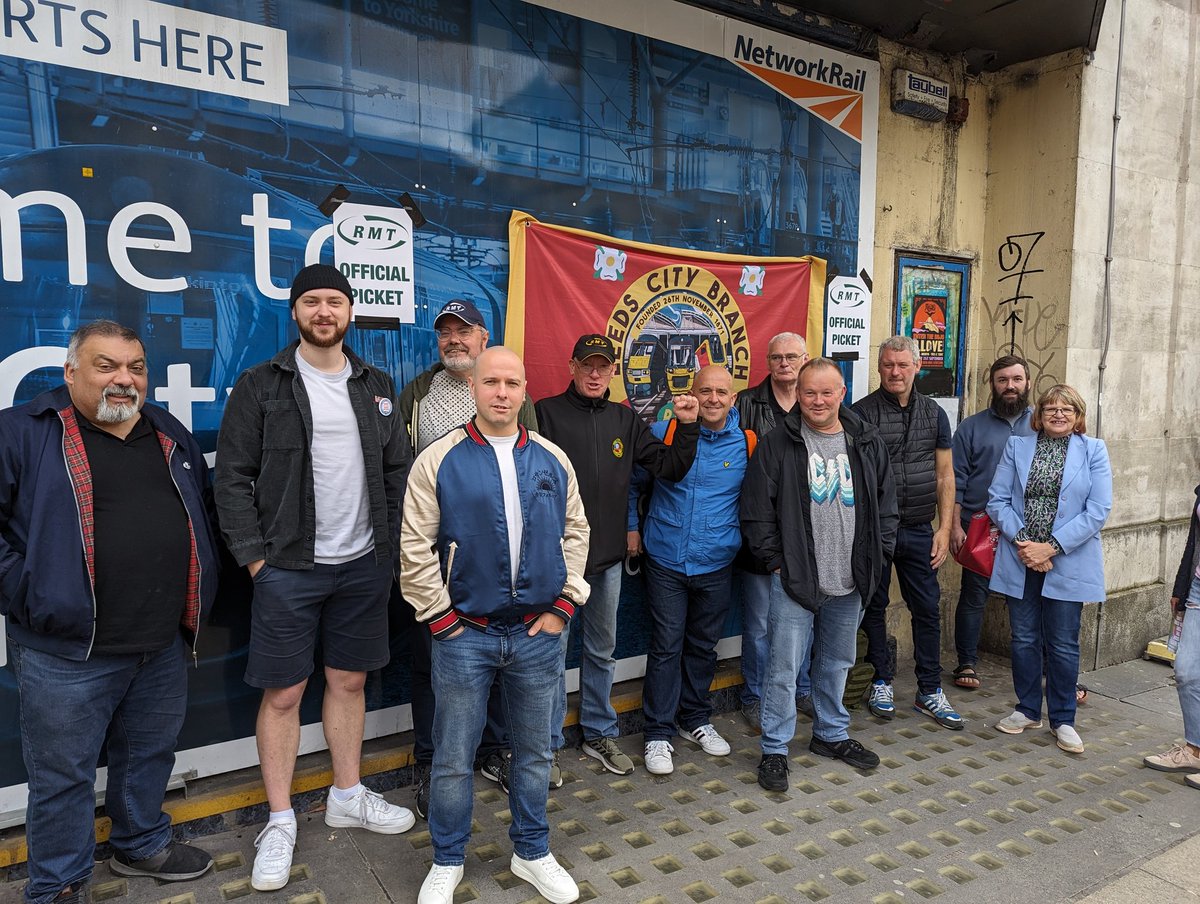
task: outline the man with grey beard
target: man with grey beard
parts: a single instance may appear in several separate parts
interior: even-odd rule
[[[96,763],[106,748],[108,771],[105,811],[112,821],[113,873],[175,881],[199,877],[212,866],[212,858],[200,849],[173,841],[170,818],[160,810],[186,708],[186,658],[195,648],[201,617],[215,597],[218,560],[207,512],[208,474],[202,453],[188,430],[163,408],[145,403],[149,372],[144,347],[133,330],[103,319],[79,328],[70,339],[64,369],[65,385],[0,413],[0,613],[7,617],[8,653],[18,687],[22,751],[30,782],[26,821],[29,878],[26,902],[85,902],[93,868]]]
[[[407,427],[415,455],[453,429],[459,428],[476,416],[476,407],[467,382],[477,358],[487,346],[489,337],[482,314],[469,299],[455,299],[446,303],[433,320],[440,361],[405,385],[399,397],[399,415]],[[433,755],[432,735],[435,703],[431,680],[431,636],[427,628],[413,619],[409,629],[412,664],[410,689],[413,723],[417,813],[424,818],[428,815],[429,778]],[[505,734],[499,683],[490,692],[485,729],[476,755],[476,766],[485,778],[500,783],[508,744]],[[534,408],[527,395],[519,410],[518,421],[525,428],[536,431],[538,426]],[[404,606],[401,610],[411,614],[411,607]]]

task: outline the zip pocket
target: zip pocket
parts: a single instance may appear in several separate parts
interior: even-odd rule
[[[449,599],[449,588],[452,570],[458,546],[457,541],[451,541],[448,551],[448,558],[445,578],[443,584],[443,592]]]

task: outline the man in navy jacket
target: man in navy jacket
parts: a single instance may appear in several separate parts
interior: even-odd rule
[[[27,828],[29,875],[26,902],[85,901],[93,867],[96,762],[109,733],[106,811],[112,821],[113,873],[175,881],[201,876],[213,863],[207,852],[172,841],[170,818],[160,810],[186,708],[186,658],[194,652],[201,616],[215,598],[218,557],[207,512],[208,478],[204,458],[190,433],[169,412],[145,402],[148,382],[145,350],[136,333],[103,319],[79,328],[70,339],[64,370],[65,386],[42,394],[27,404],[0,412],[0,613],[7,617],[8,651],[18,685],[23,756],[29,777]]]

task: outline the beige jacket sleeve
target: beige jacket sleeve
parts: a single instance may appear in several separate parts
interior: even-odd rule
[[[540,435],[530,434],[534,439],[552,452],[565,469],[567,476],[565,527],[563,542],[563,551],[567,574],[566,582],[559,596],[576,606],[585,604],[591,591],[583,576],[589,548],[590,530],[579,491],[576,473],[569,459],[561,449]]]
[[[432,444],[417,457],[410,472],[403,508],[401,532],[401,564],[400,585],[404,598],[415,610],[418,621],[429,622],[450,608],[448,588],[443,581],[437,545],[441,516],[436,487],[438,466],[452,442],[449,436]]]

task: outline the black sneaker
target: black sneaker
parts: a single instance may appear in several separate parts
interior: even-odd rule
[[[864,747],[856,740],[850,739],[834,742],[829,742],[819,739],[814,735],[811,740],[809,748],[812,753],[820,756],[839,759],[851,766],[861,769],[874,769],[879,765],[880,761],[878,756]]]
[[[498,756],[500,760],[497,780],[501,789],[506,795],[510,793],[509,782],[511,763],[511,755]]]
[[[197,878],[209,870],[213,865],[213,859],[208,853],[198,848],[173,841],[162,851],[152,857],[141,860],[130,860],[123,852],[117,852],[110,861],[110,870],[117,875],[132,877],[150,877],[163,881],[182,881]]]
[[[786,756],[779,754],[764,754],[758,767],[757,776],[758,783],[764,790],[780,792],[788,790],[789,785],[788,776],[789,768]]]
[[[797,712],[810,718],[815,718],[815,712],[811,693],[796,697],[796,708]]]
[[[430,789],[430,765],[418,764],[415,767],[416,781],[415,808],[418,815],[424,819],[428,819],[428,809]]]
[[[496,783],[500,781],[500,776],[505,757],[501,752],[494,751],[485,755],[483,759],[478,763],[478,768],[481,775],[485,778]]]
[[[53,904],[88,904],[89,900],[89,888],[86,882],[73,886],[68,886],[61,891],[53,900]]]

